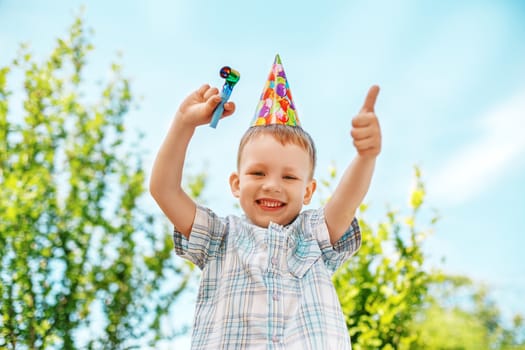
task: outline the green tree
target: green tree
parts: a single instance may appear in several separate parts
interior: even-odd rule
[[[159,326],[186,285],[193,267],[173,260],[171,236],[168,228],[144,210],[145,176],[142,162],[139,138],[132,142],[125,137],[125,117],[132,104],[130,85],[118,63],[111,64],[111,79],[96,87],[84,78],[87,58],[92,46],[81,18],[77,18],[65,38],[59,39],[50,57],[39,63],[24,45],[12,63],[0,70],[0,348],[15,349],[57,348],[68,349],[80,348],[119,349],[155,344],[159,339],[173,336],[175,330]],[[18,91],[8,84],[11,73],[24,82]]]
[[[487,350],[491,349],[508,350],[525,350],[525,331],[523,323],[523,316],[515,315],[510,325],[506,325],[498,306],[491,299],[488,289],[475,283],[467,277],[461,276],[443,276],[442,280],[430,287],[431,301],[415,319],[411,326],[413,332],[417,334],[417,340],[410,349],[449,350]]]
[[[411,213],[403,220],[397,212],[389,211],[385,220],[379,223],[376,231],[363,219],[359,219],[362,235],[362,245],[358,254],[347,262],[334,276],[334,283],[340,299],[353,343],[353,348],[357,350],[366,349],[399,349],[406,348],[417,339],[410,328],[411,321],[425,302],[429,286],[435,276],[425,270],[423,253],[421,243],[430,232],[417,229],[416,216],[423,202],[425,191],[419,170],[416,168],[416,185],[410,199]],[[361,213],[366,213],[366,206],[362,205],[360,209]],[[429,220],[433,223],[438,219],[433,217]],[[335,171],[330,176],[335,177]]]
[[[525,350],[525,329],[522,316],[516,314],[510,327],[506,325],[496,304],[490,299],[488,290],[476,284],[464,276],[449,276],[438,270],[430,270],[426,265],[423,244],[431,232],[438,218],[435,213],[422,212],[425,196],[425,190],[420,171],[415,168],[415,185],[410,196],[409,215],[403,217],[397,212],[389,211],[374,229],[363,217],[359,221],[362,232],[362,246],[358,254],[347,262],[334,276],[334,283],[340,299],[355,350],[375,349],[446,350],[482,350],[486,349],[513,350]],[[329,179],[320,182],[325,193],[329,193],[337,173],[334,167],[330,172]],[[419,221],[422,216],[428,217],[427,229],[421,229]],[[367,211],[364,204],[361,208],[362,217]]]

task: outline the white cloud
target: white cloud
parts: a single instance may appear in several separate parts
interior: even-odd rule
[[[432,190],[429,195],[439,200],[454,204],[462,203],[471,199],[486,188],[496,183],[515,166],[519,166],[524,159],[525,149],[525,137],[523,130],[525,123],[525,91],[521,91],[480,118],[482,132],[479,138],[453,154],[446,163],[441,166],[439,170],[432,175],[428,182],[428,188]]]

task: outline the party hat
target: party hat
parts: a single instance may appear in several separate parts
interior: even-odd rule
[[[252,121],[252,126],[256,126],[274,124],[280,124],[292,126],[299,126],[300,124],[284,69],[279,55],[277,54],[262,93]]]

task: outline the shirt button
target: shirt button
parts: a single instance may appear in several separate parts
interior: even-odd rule
[[[276,257],[272,257],[271,259],[271,263],[274,265],[277,265],[278,263],[278,259]]]
[[[275,301],[279,300],[279,294],[278,293],[274,293],[273,296],[273,300],[275,300]]]
[[[272,341],[275,343],[279,342],[279,340],[278,336],[274,335],[272,338]]]

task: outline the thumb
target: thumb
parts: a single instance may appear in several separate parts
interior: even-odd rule
[[[377,97],[379,93],[380,89],[378,85],[372,85],[369,90],[364,103],[361,109],[361,112],[374,112],[375,105]]]

